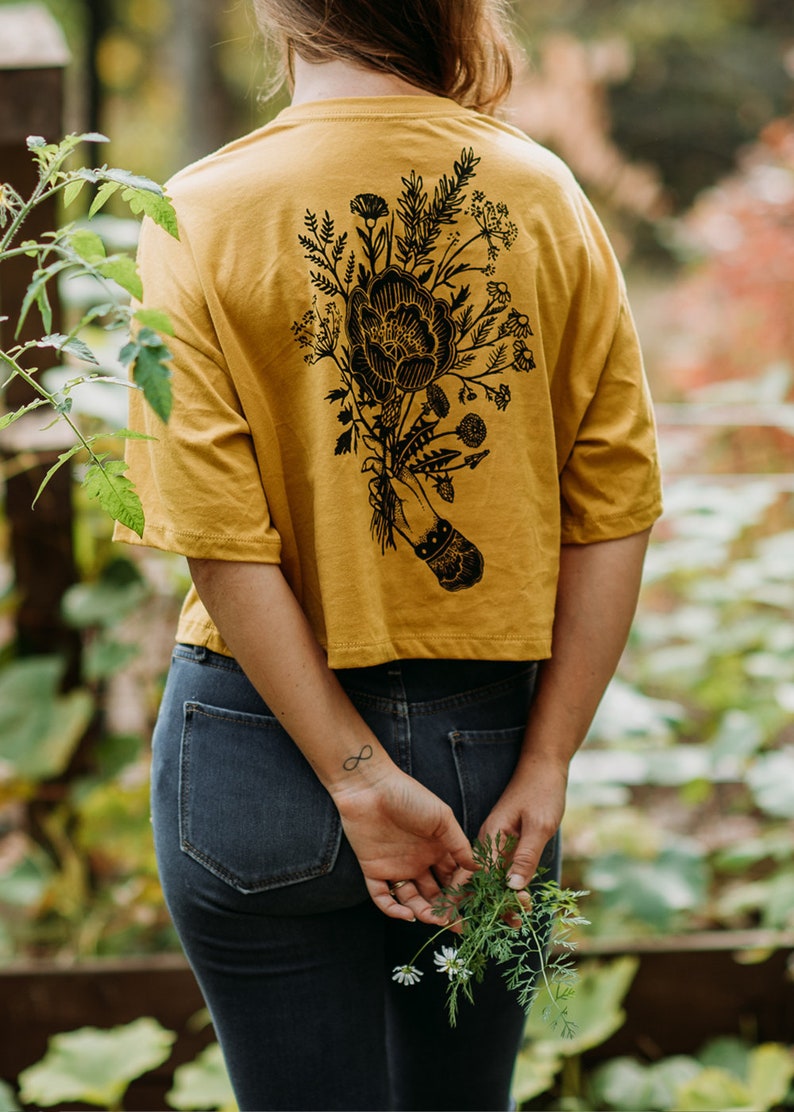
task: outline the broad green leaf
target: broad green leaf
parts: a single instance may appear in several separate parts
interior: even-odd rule
[[[142,537],[145,519],[141,503],[132,483],[124,474],[128,466],[123,460],[111,460],[90,463],[82,484],[90,498],[95,498],[106,512],[116,520]]]
[[[219,1045],[215,1042],[200,1053],[194,1061],[178,1067],[174,1073],[174,1085],[165,1097],[173,1108],[180,1110],[212,1110],[219,1109],[223,1112],[235,1112],[237,1106],[225,1066]]]
[[[77,689],[62,696],[58,691],[63,672],[63,662],[56,657],[42,656],[15,661],[0,670],[0,757],[9,763],[16,778],[22,780],[49,779],[62,774],[86,731],[94,712],[94,701],[90,693]]]
[[[553,1001],[546,988],[540,991],[527,1021],[524,1039],[547,1044],[563,1056],[573,1056],[599,1045],[622,1026],[626,1018],[621,1005],[639,966],[638,958],[623,956],[607,963],[585,962],[579,968],[579,974],[574,993],[568,1005],[569,1019],[578,1027],[573,1038],[557,1037],[549,1038],[549,1026],[542,1013]]]
[[[794,1074],[794,1053],[791,1048],[779,1044],[767,1043],[754,1048],[750,1053],[748,1066],[747,1083],[750,1090],[753,1108],[770,1109],[782,1104],[789,1090]]]
[[[737,1109],[743,1112],[764,1112],[752,1103],[749,1088],[732,1074],[715,1067],[709,1067],[681,1086],[677,1092],[673,1112],[732,1112]]]
[[[754,761],[747,774],[747,779],[757,805],[767,814],[782,818],[794,818],[794,753],[786,749],[762,754]]]
[[[68,240],[71,247],[79,256],[89,262],[94,262],[106,258],[106,250],[103,240],[96,233],[84,228],[77,228],[70,233]]]
[[[522,1049],[517,1059],[512,1084],[512,1095],[518,1107],[551,1089],[555,1078],[561,1069],[565,1060],[564,1056],[545,1043],[539,1044],[528,1042]]]
[[[735,1075],[741,1080],[746,1079],[749,1064],[750,1046],[746,1041],[737,1037],[725,1036],[710,1040],[699,1052],[697,1056],[701,1066],[723,1069]]]
[[[653,860],[639,860],[618,852],[600,856],[588,864],[584,880],[591,890],[598,892],[600,901],[607,909],[616,908],[632,917],[660,929],[666,929],[676,914],[701,905],[707,891],[708,873],[703,850],[695,844],[682,843],[665,847]]]
[[[134,314],[134,319],[149,328],[171,336],[175,335],[173,325],[168,314],[160,310],[152,309],[139,309]]]
[[[109,257],[96,265],[97,272],[114,281],[129,293],[133,298],[140,299],[143,293],[142,285],[134,259],[130,255],[118,254]]]
[[[4,1081],[0,1081],[0,1108],[1,1112],[21,1112],[21,1107],[17,1101],[11,1086]]]
[[[82,1102],[108,1109],[117,1107],[132,1080],[157,1067],[167,1060],[176,1036],[151,1018],[142,1018],[122,1027],[105,1030],[88,1027],[50,1037],[45,1057],[20,1075],[20,1094],[24,1103],[49,1106],[69,1102]]]

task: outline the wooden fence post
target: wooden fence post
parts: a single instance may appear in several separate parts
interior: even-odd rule
[[[68,467],[60,469],[32,510],[32,503],[44,474],[65,446],[59,426],[45,438],[39,431],[48,421],[38,410],[27,425],[19,421],[3,433],[0,452],[7,464],[23,450],[26,467],[9,466],[6,487],[6,513],[17,597],[16,628],[18,654],[62,653],[67,659],[67,685],[76,682],[79,669],[79,637],[63,623],[60,612],[62,595],[76,580],[72,535],[73,523],[71,477]],[[62,138],[64,70],[69,55],[61,30],[43,4],[21,3],[0,7],[0,181],[8,181],[24,197],[30,193],[36,182],[35,168],[25,142],[28,135],[41,135],[50,142]],[[5,261],[0,268],[0,314],[10,319],[0,325],[0,340],[5,348],[14,343],[16,323],[33,266],[33,260],[23,258]],[[24,225],[27,237],[34,238],[56,226],[58,216],[55,203],[41,205]],[[29,386],[17,378],[5,389],[5,405],[12,410],[32,399]],[[37,315],[32,312],[19,338],[22,342],[40,337],[42,330]],[[50,349],[38,349],[35,362],[41,372],[58,359]],[[59,331],[59,307],[54,297],[53,331]]]

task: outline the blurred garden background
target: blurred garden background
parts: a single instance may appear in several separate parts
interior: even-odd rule
[[[572,166],[609,230],[626,273],[654,393],[664,467],[666,515],[655,529],[637,621],[617,676],[575,761],[566,823],[566,883],[591,893],[582,901],[580,1037],[567,1047],[538,1035],[541,1051],[527,1049],[516,1095],[529,1109],[794,1109],[794,6],[790,0],[514,0],[525,60],[507,117]],[[127,550],[110,543],[111,521],[81,487],[61,486],[59,504],[35,513],[14,485],[22,474],[48,469],[54,449],[0,435],[0,464],[6,498],[0,512],[0,974],[96,967],[98,960],[169,970],[177,947],[158,890],[148,820],[148,745],[187,576],[185,562],[159,553]],[[258,94],[270,75],[245,0],[47,0],[70,59],[65,68],[62,132],[101,131],[108,145],[85,145],[76,155],[162,181],[184,164],[265,122],[287,102],[284,92],[265,102]],[[695,954],[690,981],[656,985],[669,1032],[685,1024],[695,996],[702,998],[703,1029],[679,1046],[652,1035],[627,1005],[642,952]],[[100,436],[125,422],[125,390],[105,382],[75,389],[72,416]],[[134,251],[138,222],[113,201],[90,223],[115,252]],[[97,318],[82,333],[99,354],[103,375],[125,376],[117,356],[124,339]],[[65,280],[59,285],[66,332],[98,299],[91,281]],[[719,985],[748,978],[765,1000],[716,997],[707,955],[725,951]],[[198,1081],[171,1090],[171,1107],[223,1107],[208,1103],[215,1058]],[[49,538],[41,559],[25,563],[24,538],[42,511]],[[0,1024],[15,1024],[13,987],[2,991]],[[46,372],[55,387],[76,373],[69,361]],[[14,10],[32,18],[35,5],[0,0],[1,17]],[[0,1069],[13,1108],[15,1075]],[[623,1032],[612,1056],[592,1054]],[[35,1044],[20,1067],[30,1066],[43,1049]],[[112,1026],[102,1013],[84,1021]]]

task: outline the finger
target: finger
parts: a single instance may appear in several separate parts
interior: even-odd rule
[[[507,880],[508,886],[515,891],[519,891],[528,887],[537,870],[546,841],[539,843],[534,839],[525,838],[521,840],[514,850]]]
[[[365,877],[365,882],[371,898],[380,911],[391,918],[411,922],[415,921],[416,916],[412,909],[404,905],[393,896],[386,881],[374,881]]]

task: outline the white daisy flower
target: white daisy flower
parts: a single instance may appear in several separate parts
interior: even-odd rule
[[[422,971],[418,970],[414,965],[406,965],[394,967],[392,980],[405,985],[411,985],[418,984],[420,979],[423,975]]]
[[[441,952],[434,952],[434,961],[437,967],[438,973],[446,973],[451,981],[456,978],[464,981],[469,979],[472,975],[471,971],[466,968],[457,954],[457,950],[453,947],[442,946]]]

